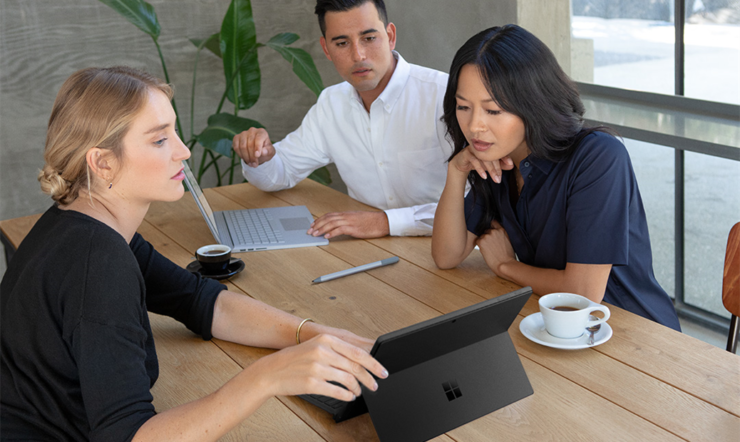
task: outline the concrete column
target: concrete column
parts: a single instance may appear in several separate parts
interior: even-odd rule
[[[570,0],[511,0],[517,2],[517,24],[531,32],[546,44],[552,51],[565,73],[571,75],[571,51]]]
[[[540,38],[553,52],[564,71],[569,74],[571,70],[570,53],[571,49],[570,34],[570,0],[499,0],[495,1],[465,0],[424,0],[424,2],[403,0],[385,0],[390,20],[396,24],[398,31],[397,49],[410,62],[447,72],[455,51],[469,38],[476,33],[489,27],[514,23],[520,25]]]

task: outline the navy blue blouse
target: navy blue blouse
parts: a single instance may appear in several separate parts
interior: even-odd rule
[[[512,171],[504,171],[501,184],[494,183],[490,178],[486,181],[497,204],[498,216],[510,239],[513,248],[520,262],[540,268],[565,269],[566,263],[597,264],[612,264],[604,298],[606,302],[680,331],[679,321],[671,300],[655,278],[652,265],[652,255],[646,218],[637,183],[628,153],[624,145],[611,135],[601,132],[595,132],[586,136],[567,158],[561,162],[554,162],[529,156],[520,163],[520,171],[524,180],[524,186],[514,208],[510,199]],[[481,199],[472,190],[465,199],[465,211],[468,230],[477,235],[484,233],[476,227],[483,215]]]

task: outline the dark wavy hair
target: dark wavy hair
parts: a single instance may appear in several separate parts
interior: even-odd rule
[[[325,14],[328,12],[343,12],[360,6],[368,2],[372,2],[375,6],[381,21],[387,26],[388,22],[386,7],[383,0],[318,0],[315,9],[315,14],[318,16],[319,24],[322,34],[325,38],[326,27],[325,20]]]
[[[583,129],[584,108],[574,82],[563,72],[553,54],[542,41],[526,30],[516,25],[510,24],[486,29],[469,39],[457,52],[450,67],[448,83],[443,104],[444,112],[442,120],[446,125],[448,136],[455,146],[451,159],[466,147],[467,143],[456,116],[456,95],[460,72],[463,66],[471,64],[477,67],[490,94],[500,108],[522,119],[525,129],[525,141],[533,156],[553,161],[563,161],[586,134],[603,128]],[[485,181],[476,172],[471,172],[468,177],[475,198],[484,198],[484,214],[477,228],[481,231],[489,228],[492,219],[499,219],[497,205]]]

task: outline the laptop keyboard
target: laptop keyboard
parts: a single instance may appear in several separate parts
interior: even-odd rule
[[[273,230],[269,221],[274,220],[269,212],[262,209],[249,209],[251,210],[228,211],[223,213],[230,221],[232,225],[236,227],[232,232],[240,244],[279,244],[285,242],[281,232]]]

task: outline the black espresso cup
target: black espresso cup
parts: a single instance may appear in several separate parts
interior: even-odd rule
[[[196,258],[201,265],[204,274],[217,274],[225,272],[229,265],[231,257],[231,248],[228,246],[220,244],[214,244],[201,247],[196,251]]]

